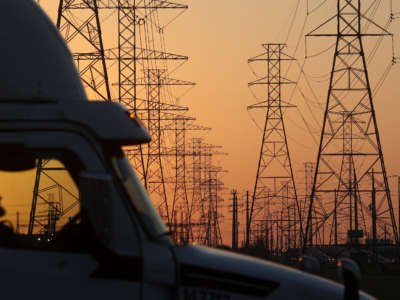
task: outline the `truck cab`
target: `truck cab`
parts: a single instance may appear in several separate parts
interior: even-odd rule
[[[176,246],[124,153],[123,147],[149,142],[151,137],[136,116],[116,103],[88,101],[69,52],[62,38],[45,14],[32,0],[2,0],[0,4],[0,21],[1,57],[5,58],[0,83],[0,193],[2,197],[0,204],[0,280],[2,284],[2,294],[13,298],[72,299],[210,299],[344,299],[343,286],[312,275],[271,263],[219,250],[196,246]],[[360,293],[361,299],[371,299],[368,295]]]

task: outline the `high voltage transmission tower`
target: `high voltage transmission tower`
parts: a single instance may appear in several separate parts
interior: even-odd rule
[[[111,97],[110,86],[106,64],[105,52],[102,34],[101,24],[99,14],[98,1],[94,0],[60,0],[56,24],[65,40],[72,50],[72,54],[82,81],[91,100],[98,100],[111,101]]]
[[[204,190],[203,190],[202,194],[206,196],[203,200],[204,210],[204,220],[205,226],[203,227],[202,238],[203,242],[201,243],[211,247],[216,247],[222,244],[222,235],[220,225],[220,221],[223,216],[220,212],[223,200],[220,194],[224,184],[219,177],[220,173],[227,172],[221,168],[214,165],[213,162],[213,157],[216,155],[224,155],[225,153],[214,151],[220,146],[210,145],[206,145],[202,147],[205,151],[205,161],[203,165],[204,171],[204,178],[201,185]]]
[[[391,229],[390,239],[398,241],[397,229],[395,221],[377,123],[373,102],[363,42],[365,37],[377,37],[391,34],[363,14],[360,0],[337,0],[337,14],[305,36],[331,36],[336,37],[336,43],[318,154],[308,212],[307,224],[305,234],[305,245],[313,245],[316,236],[327,236],[337,244],[348,242],[356,244],[368,233],[376,241],[377,236],[381,238],[388,225]],[[327,26],[336,21],[337,30],[333,33],[326,33]],[[324,238],[319,243],[326,243],[328,239]]]
[[[180,86],[193,85],[193,83],[167,77],[166,70],[154,69],[149,69],[144,72],[145,77],[136,79],[136,86],[146,86],[146,99],[145,106],[135,109],[147,128],[153,140],[147,144],[136,148],[129,151],[129,156],[137,170],[141,175],[146,188],[150,194],[156,193],[160,200],[159,207],[162,208],[163,214],[168,222],[171,223],[171,212],[169,208],[168,194],[166,185],[167,183],[167,176],[165,172],[165,161],[169,156],[165,142],[166,132],[174,130],[175,122],[183,117],[176,114],[172,114],[171,111],[184,111],[188,109],[171,104],[169,105],[162,101],[163,95],[163,89],[167,86]]]
[[[39,159],[36,172],[34,188],[27,233],[30,235],[35,234],[45,235],[49,238],[53,237],[56,231],[57,222],[64,218],[64,220],[74,214],[79,204],[79,196],[77,190],[67,182],[65,177],[66,173],[65,168],[57,160]]]
[[[167,166],[167,160],[170,155],[167,149],[166,141],[167,132],[173,130],[175,124],[174,120],[182,118],[178,113],[183,113],[189,109],[166,101],[166,88],[173,86],[183,86],[194,85],[194,83],[170,78],[167,68],[162,68],[158,63],[168,61],[186,61],[189,57],[169,53],[155,48],[163,45],[156,45],[154,34],[148,34],[154,29],[148,28],[155,25],[159,34],[161,27],[154,18],[158,9],[172,9],[185,10],[188,6],[168,1],[142,1],[126,0],[118,3],[118,30],[119,34],[118,47],[119,101],[125,105],[140,117],[147,128],[152,138],[150,143],[129,149],[128,155],[149,193],[157,196],[158,200],[157,206],[169,225],[174,223],[174,215],[175,211],[170,209],[170,200],[167,184],[169,180]],[[173,187],[172,207],[174,208],[175,197],[179,192]],[[145,44],[138,48],[138,37],[144,37]],[[145,95],[140,98],[138,88],[145,87]],[[185,170],[177,170],[180,174],[184,174]],[[180,184],[180,188],[184,188],[185,184]],[[138,77],[139,70],[143,76]]]
[[[175,173],[173,203],[173,207],[172,212],[175,214],[181,211],[184,218],[181,222],[182,222],[188,225],[185,227],[187,240],[181,242],[187,242],[194,240],[193,230],[197,227],[201,226],[201,221],[194,218],[193,207],[193,199],[190,199],[188,192],[190,183],[190,177],[188,178],[189,173],[187,170],[188,158],[192,158],[193,161],[196,153],[187,148],[189,145],[187,141],[187,131],[208,131],[212,129],[209,128],[193,124],[194,118],[183,117],[175,119],[175,150],[173,148],[175,160]]]
[[[171,203],[165,209],[169,210],[170,221],[166,219],[168,225],[173,233],[174,240],[180,243],[188,243],[194,241],[193,228],[200,226],[199,220],[195,220],[193,209],[193,199],[190,194],[190,186],[191,182],[190,171],[190,164],[189,157],[194,161],[196,156],[201,154],[189,148],[192,146],[187,142],[187,133],[190,131],[208,131],[212,129],[194,124],[195,118],[180,115],[171,116],[171,120],[173,120],[174,126],[168,126],[163,130],[168,130],[173,132],[173,145],[165,154],[171,157],[175,160],[172,162],[174,174],[165,183],[172,185],[172,192]]]
[[[214,161],[214,157],[222,155],[226,155],[226,153],[217,151],[223,147],[205,143],[201,138],[193,138],[185,155],[191,158],[191,162],[192,166],[187,168],[187,186],[189,202],[189,211],[187,217],[190,223],[186,223],[186,227],[189,232],[189,241],[193,243],[210,246],[214,247],[222,243],[222,236],[220,226],[220,219],[222,218],[221,209],[223,200],[220,195],[223,188],[223,184],[219,177],[220,174],[226,172],[219,167],[215,166]]]
[[[188,214],[191,226],[190,228],[191,242],[206,245],[208,241],[206,241],[203,234],[205,233],[208,225],[207,200],[207,190],[205,186],[207,170],[205,166],[205,158],[213,154],[206,150],[210,145],[205,144],[201,138],[192,138],[192,142],[188,145],[191,149],[189,153],[190,154],[192,166],[188,168],[188,188],[190,196],[190,208]]]
[[[266,86],[266,100],[257,103],[248,107],[248,109],[261,109],[265,110],[265,121],[259,158],[256,177],[249,214],[250,234],[245,244],[254,243],[257,234],[251,234],[252,230],[256,230],[256,223],[261,222],[263,227],[266,223],[262,220],[256,220],[255,218],[271,219],[271,210],[286,211],[288,207],[293,207],[300,218],[296,225],[298,234],[302,232],[302,223],[300,211],[297,200],[297,195],[292,166],[287,140],[282,110],[293,106],[283,101],[281,97],[282,86],[293,83],[292,81],[288,80],[281,75],[281,66],[283,62],[295,60],[283,52],[285,45],[272,43],[268,44],[264,44],[265,52],[253,58],[249,59],[249,63],[256,62],[267,62],[267,76],[250,83],[249,86],[260,85]]]

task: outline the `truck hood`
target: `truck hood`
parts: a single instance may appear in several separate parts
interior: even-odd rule
[[[180,272],[181,280],[184,287],[211,290],[219,290],[229,295],[230,299],[234,299],[238,296],[260,299],[266,297],[270,299],[343,299],[344,291],[343,285],[281,265],[263,260],[216,249],[197,246],[182,246],[176,248],[176,255],[181,267]],[[360,299],[374,299],[374,298],[360,291]]]

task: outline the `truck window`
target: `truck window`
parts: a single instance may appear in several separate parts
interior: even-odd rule
[[[146,232],[149,233],[152,238],[157,239],[170,244],[172,241],[169,237],[165,226],[161,218],[154,207],[143,185],[138,178],[132,168],[130,163],[122,153],[117,154],[119,155],[113,155],[111,159],[112,165],[117,176],[127,193],[132,205],[139,216]]]
[[[80,209],[79,190],[70,173],[62,162],[56,159],[43,158],[36,160],[36,168],[25,171],[0,172],[0,247],[32,248],[37,249],[62,250],[70,250],[74,247],[68,243],[79,244],[79,235],[85,234],[79,231],[82,224]]]

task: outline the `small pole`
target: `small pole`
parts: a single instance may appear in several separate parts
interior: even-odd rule
[[[287,209],[288,217],[288,243],[287,248],[289,249],[291,245],[291,226],[290,211],[290,207],[289,205]]]
[[[279,220],[277,216],[276,221],[276,236],[275,249],[275,253],[276,257],[278,255],[279,245]]]
[[[294,228],[293,231],[293,238],[294,246],[295,250],[297,246],[296,229],[296,206],[294,206],[293,209],[293,214],[294,212],[293,219]]]
[[[16,225],[16,233],[19,234],[20,232],[20,214],[18,210],[16,213],[16,222],[17,220]]]
[[[398,240],[400,244],[400,176],[397,176],[398,180]]]
[[[336,247],[338,245],[337,236],[337,190],[335,190],[334,195],[334,226],[335,224],[334,231],[334,243]]]
[[[377,239],[376,224],[376,202],[376,195],[374,179],[374,170],[372,170],[372,201],[371,205],[372,213],[372,227],[373,233],[373,247],[375,255],[375,261],[378,262],[378,258],[376,246]]]
[[[280,225],[280,252],[282,255],[282,249],[284,248],[283,237],[283,209],[281,210]]]
[[[246,244],[245,244],[247,249],[249,246],[249,233],[250,229],[249,218],[249,191],[246,191]]]
[[[266,218],[265,223],[265,247],[268,253],[269,241],[269,232],[268,225],[268,221]]]
[[[355,238],[355,243],[357,244],[359,243],[358,232],[358,204],[357,185],[356,172],[354,168],[354,216],[355,230],[357,235]]]
[[[231,199],[233,200],[232,207],[232,249],[237,249],[237,191],[233,189],[232,194],[233,198]]]

